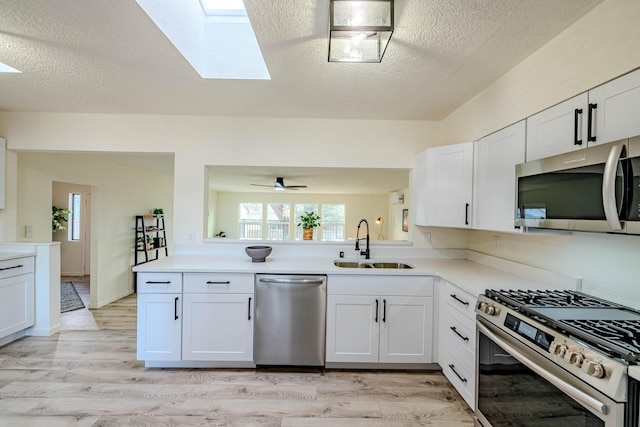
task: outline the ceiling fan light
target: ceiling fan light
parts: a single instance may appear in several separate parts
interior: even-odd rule
[[[393,0],[330,0],[330,20],[329,51],[328,58],[329,62],[381,62],[393,32],[394,28]]]

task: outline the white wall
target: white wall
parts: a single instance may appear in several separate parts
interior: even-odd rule
[[[171,169],[164,174],[147,172],[105,159],[98,155],[20,152],[18,156],[18,168],[17,227],[13,231],[15,242],[52,242],[51,223],[52,187],[53,181],[66,182],[82,182],[92,187],[91,281],[90,308],[96,308],[125,296],[133,291],[131,267],[133,258],[134,216],[146,212],[155,207],[163,207],[167,216],[171,219],[173,194]],[[16,235],[16,230],[23,230],[27,224],[33,227],[33,238],[27,239],[22,232]],[[167,239],[171,245],[171,228]]]

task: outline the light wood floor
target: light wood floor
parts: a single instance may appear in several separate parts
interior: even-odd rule
[[[440,372],[399,372],[284,370],[210,370],[146,369],[136,360],[136,296],[132,295],[99,310],[84,309],[62,314],[63,331],[53,337],[28,337],[0,348],[0,426],[22,427],[97,426],[240,426],[319,427],[332,426],[380,427],[433,426],[452,427],[473,426],[471,412]],[[73,278],[81,296],[88,303],[88,286]]]

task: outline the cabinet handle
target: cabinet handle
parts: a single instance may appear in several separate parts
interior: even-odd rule
[[[582,145],[582,139],[578,139],[579,123],[579,118],[583,111],[582,109],[575,109],[574,112],[574,145]]]
[[[455,370],[455,366],[452,364],[450,364],[448,365],[453,372],[463,383],[467,383],[467,379],[463,377]]]
[[[450,327],[450,329],[464,341],[469,341],[469,338],[463,335],[459,332],[457,330],[455,326]]]
[[[252,299],[250,296],[248,299],[248,320],[251,320],[251,303]]]
[[[592,133],[592,129],[594,125],[593,114],[595,109],[596,111],[597,107],[597,104],[591,104],[590,102],[588,112],[588,136],[587,141],[592,142],[596,141],[596,137],[595,133],[596,132]]]
[[[212,284],[226,284],[224,285],[230,284],[230,281],[208,281],[205,283],[209,285]]]
[[[383,302],[383,313],[382,322],[385,322],[386,324],[386,299],[384,299]]]
[[[469,203],[466,203],[465,206],[465,225],[469,225]]]
[[[23,265],[15,265],[17,266],[13,266],[4,268],[0,268],[0,271],[4,271],[7,270],[21,268],[25,266]]]
[[[178,312],[178,305],[179,297],[175,297],[174,304],[174,320],[178,320],[179,319]]]
[[[470,305],[469,304],[469,302],[463,300],[456,296],[458,295],[455,294],[450,294],[451,297],[460,303],[466,306]]]
[[[379,302],[379,300],[378,299],[374,300],[376,301],[375,320],[376,324],[378,321]]]
[[[171,284],[171,281],[147,281],[144,283],[149,284]]]

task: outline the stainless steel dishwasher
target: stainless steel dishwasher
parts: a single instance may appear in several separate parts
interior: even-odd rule
[[[257,274],[255,281],[256,300],[255,305],[254,338],[254,360],[257,365],[282,365],[323,366],[325,358],[326,283],[326,275],[275,275]]]

